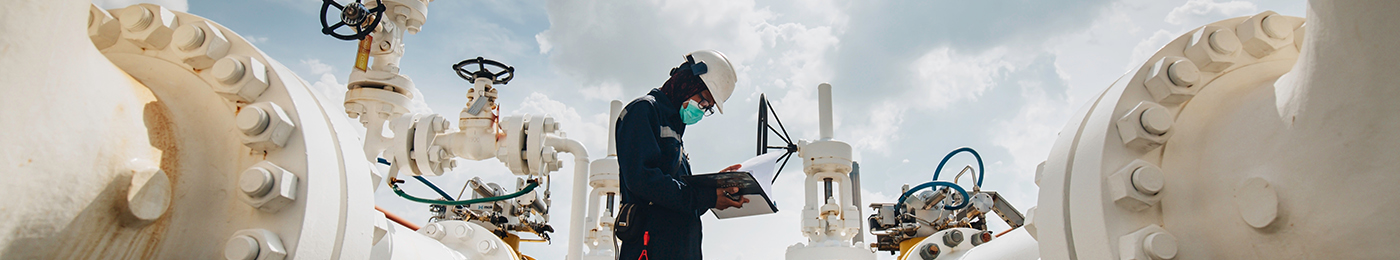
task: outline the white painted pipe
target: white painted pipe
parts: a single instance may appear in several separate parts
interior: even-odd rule
[[[829,140],[834,137],[833,130],[832,105],[831,96],[831,85],[827,83],[821,83],[818,87],[819,94],[820,140]]]
[[[575,161],[571,201],[569,234],[567,259],[579,259],[582,254],[582,242],[584,233],[585,211],[581,209],[586,207],[588,171],[590,161],[585,147],[577,141],[570,139],[551,136],[547,136],[545,145],[553,147],[558,151],[573,154]]]
[[[613,100],[610,104],[609,126],[608,131],[606,134],[608,138],[608,144],[606,156],[616,156],[617,154],[615,131],[616,129],[616,124],[622,108],[622,102],[618,100]]]

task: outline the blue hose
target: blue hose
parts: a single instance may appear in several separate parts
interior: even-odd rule
[[[942,160],[935,170],[933,178],[934,181],[938,181],[941,171],[945,165],[952,157],[961,152],[969,152],[976,158],[978,166],[977,177],[975,183],[977,187],[981,187],[986,175],[982,159],[975,149],[968,147],[961,147],[947,154]]]
[[[455,200],[442,190],[432,183],[424,178],[420,176],[412,176],[416,179],[425,184],[442,196],[442,197],[448,201],[453,201]]]
[[[965,208],[968,204],[970,200],[970,197],[965,190],[955,183],[944,181],[930,181],[916,186],[901,194],[895,206],[895,212],[900,212],[900,210],[903,206],[907,198],[914,193],[923,189],[939,186],[954,188],[963,198],[962,203],[955,205],[945,205],[943,208],[947,210],[955,210]]]

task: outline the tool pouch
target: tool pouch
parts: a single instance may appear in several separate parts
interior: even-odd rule
[[[622,203],[619,209],[614,225],[614,233],[616,237],[622,241],[636,241],[642,238],[646,221],[645,212],[649,205],[629,203]]]

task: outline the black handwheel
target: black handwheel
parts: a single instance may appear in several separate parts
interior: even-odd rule
[[[376,0],[377,6],[372,9],[366,9],[364,5],[359,0],[344,6],[337,3],[336,0],[323,0],[320,17],[323,34],[329,35],[342,40],[360,40],[376,29],[386,8],[381,0]],[[340,21],[332,25],[327,23],[327,13],[331,7],[335,7],[340,12]],[[356,31],[354,34],[344,34],[336,33],[335,30],[347,25]]]
[[[486,59],[479,57],[478,58],[465,60],[453,65],[453,70],[462,78],[470,82],[474,82],[478,78],[486,78],[492,80],[492,84],[503,85],[508,83],[514,77],[514,68],[497,61]],[[465,67],[472,64],[478,64],[478,70],[474,71],[468,71]],[[502,70],[498,72],[492,72],[486,68],[487,64]]]

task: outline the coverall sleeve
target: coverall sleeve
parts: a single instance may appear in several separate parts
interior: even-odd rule
[[[637,102],[629,106],[617,126],[616,136],[618,159],[623,185],[632,196],[646,200],[662,207],[681,212],[693,212],[713,207],[716,199],[712,191],[705,191],[694,186],[687,185],[681,181],[674,178],[667,171],[675,168],[679,157],[669,157],[661,149],[662,140],[657,138],[661,119],[649,105],[643,102]],[[671,168],[664,171],[662,167]]]

